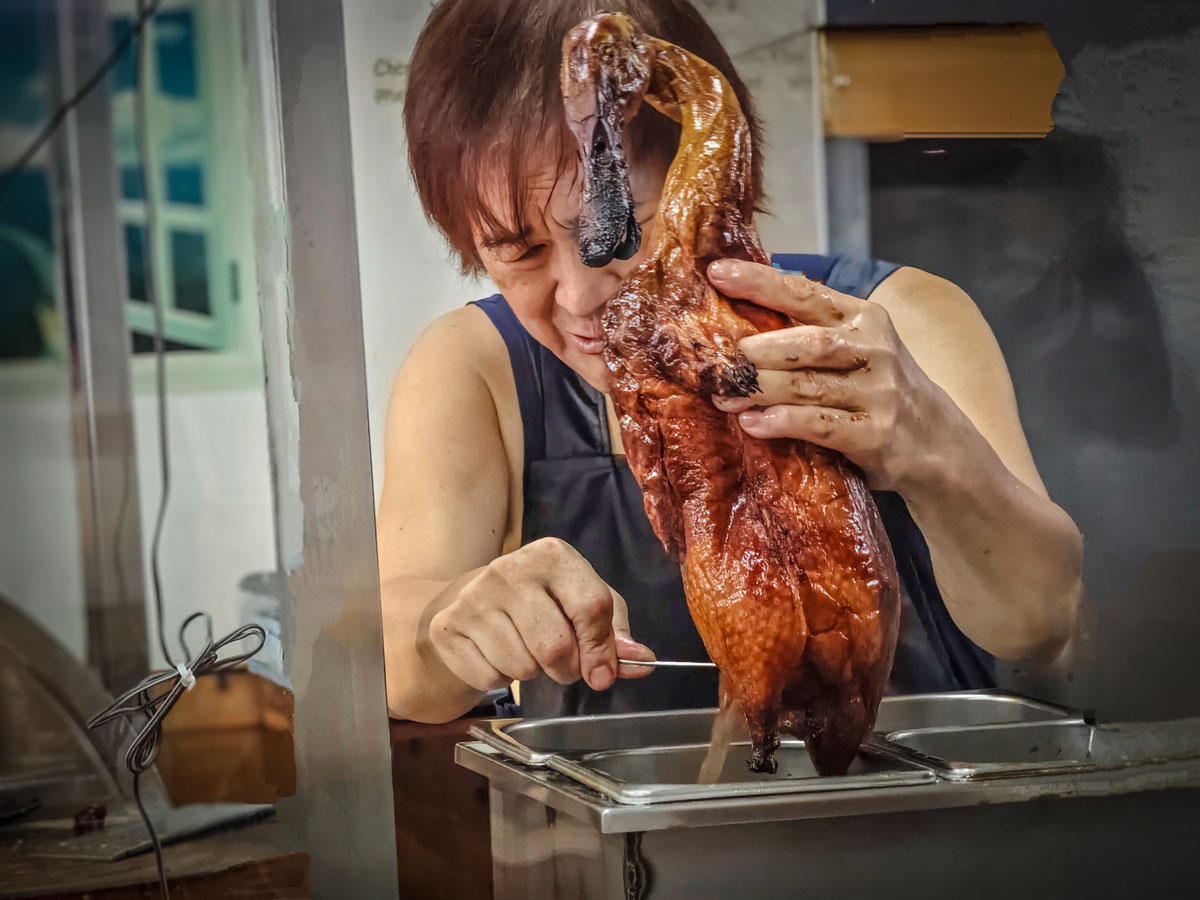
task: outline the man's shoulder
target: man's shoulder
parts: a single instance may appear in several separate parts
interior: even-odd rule
[[[478,305],[468,304],[445,313],[433,320],[414,342],[406,363],[442,369],[465,369],[491,378],[508,368],[507,351],[502,337],[485,312]]]
[[[886,308],[894,315],[910,316],[934,324],[939,322],[950,328],[969,322],[975,323],[982,318],[978,308],[967,292],[950,280],[921,269],[910,266],[896,266],[890,274],[882,280],[869,298]]]
[[[397,375],[392,390],[393,399],[416,393],[442,402],[449,398],[488,400],[507,434],[511,420],[519,421],[515,382],[507,346],[500,332],[485,311],[474,303],[448,311],[432,321],[415,341]]]
[[[465,340],[473,343],[481,340],[485,341],[490,337],[500,338],[486,313],[477,305],[472,303],[455,308],[438,316],[425,329],[419,337],[416,345],[427,341],[455,343]]]
[[[905,267],[899,269],[879,286],[871,298],[886,310],[900,338],[920,367],[958,402],[969,393],[984,395],[997,392],[1001,388],[1011,391],[1007,369],[1002,352],[984,316],[966,291],[949,280],[915,268]]]

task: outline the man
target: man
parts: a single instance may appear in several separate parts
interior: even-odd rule
[[[394,715],[425,721],[446,721],[471,709],[489,691],[519,680],[522,712],[536,715],[713,705],[716,677],[617,664],[617,659],[706,658],[684,602],[679,571],[654,537],[623,455],[606,385],[598,318],[624,277],[643,260],[652,232],[634,257],[592,270],[580,262],[576,235],[580,184],[557,85],[562,36],[598,9],[585,0],[444,0],[432,11],[412,59],[405,110],[411,167],[425,211],[469,270],[487,272],[501,293],[439,318],[417,342],[396,379],[387,429],[384,482],[378,520],[389,704]],[[797,326],[745,339],[740,348],[758,368],[760,391],[748,401],[713,400],[753,436],[803,439],[840,451],[863,470],[876,496],[897,559],[903,594],[900,635],[890,689],[903,692],[993,685],[992,657],[1047,660],[1060,652],[1072,630],[1080,588],[1082,540],[1071,518],[1047,497],[1023,435],[1004,359],[979,311],[959,288],[930,274],[870,260],[786,255],[772,268],[730,259],[715,262],[707,274],[719,291],[787,313]],[[762,147],[750,97],[712,31],[685,0],[627,0],[602,7],[628,13],[647,32],[684,47],[723,71],[752,123],[752,142]],[[638,219],[651,231],[666,169],[679,143],[676,124],[645,107],[630,125],[631,180]],[[755,167],[752,190],[761,196],[761,168]]]

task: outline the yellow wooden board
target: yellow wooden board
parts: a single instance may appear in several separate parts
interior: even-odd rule
[[[1043,26],[1000,26],[826,30],[821,33],[822,104],[825,136],[891,141],[908,137],[1042,137],[1052,129],[1051,107],[1065,69]]]

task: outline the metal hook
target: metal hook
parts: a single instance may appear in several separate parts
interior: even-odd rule
[[[618,663],[624,665],[628,665],[650,667],[685,667],[708,668],[716,668],[715,663],[711,662],[659,660],[651,661],[643,661],[624,659],[618,659]]]

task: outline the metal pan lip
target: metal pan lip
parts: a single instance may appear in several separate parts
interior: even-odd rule
[[[520,734],[528,727],[578,727],[581,723],[604,724],[611,721],[616,726],[634,726],[639,721],[661,718],[666,715],[676,719],[711,719],[719,711],[714,707],[699,707],[692,709],[658,709],[635,713],[602,713],[590,715],[558,715],[542,719],[526,718],[492,719],[472,725],[468,730],[471,736],[524,766],[544,766],[559,749],[540,749],[523,742]],[[888,706],[903,707],[913,703],[934,701],[1012,703],[1060,716],[1073,716],[1074,710],[998,688],[962,691],[932,691],[927,694],[903,694],[884,697],[882,702]]]
[[[547,761],[549,768],[581,784],[622,805],[646,805],[686,801],[696,801],[785,794],[812,793],[926,784],[936,781],[936,774],[929,768],[864,747],[864,754],[886,759],[896,767],[892,770],[835,777],[813,777],[706,784],[629,782],[587,765],[589,758],[613,754],[652,753],[656,748],[601,751],[578,754],[554,754]],[[696,748],[704,745],[680,744],[671,747]],[[803,747],[803,741],[791,740],[790,745]]]
[[[472,725],[468,730],[470,735],[518,762],[534,766],[545,766],[549,758],[563,750],[540,750],[523,743],[511,730],[518,726],[535,726],[552,727],[560,725],[578,726],[581,722],[627,724],[641,720],[661,719],[665,714],[678,718],[691,718],[704,719],[714,717],[718,711],[717,707],[703,707],[691,709],[669,710],[656,710],[626,713],[611,713],[540,718],[516,718],[494,719]]]
[[[1146,730],[1145,723],[1115,723],[1097,725],[1077,716],[1044,721],[903,729],[875,737],[882,752],[931,768],[941,778],[951,781],[965,781],[1051,775],[1071,774],[1120,769],[1200,756],[1200,745],[1189,745],[1170,751],[1128,755],[1107,759],[1099,757],[1072,758],[1026,762],[975,762],[944,758],[923,752],[903,743],[907,739],[929,734],[972,733],[992,731],[1018,732],[1035,730],[1085,727],[1100,733],[1136,734],[1139,729]]]
[[[559,716],[543,718],[515,718],[493,719],[471,725],[468,730],[471,736],[516,762],[532,767],[548,767],[550,760],[558,754],[580,752],[557,749],[540,749],[524,742],[520,736],[526,727],[579,727],[581,723],[600,724],[612,723],[616,727],[635,727],[637,722],[669,716],[678,720],[695,719],[711,719],[718,711],[716,707],[703,707],[692,709],[656,710],[626,713],[606,713],[581,716]],[[884,698],[884,704],[898,707],[923,702],[944,700],[969,703],[973,701],[1011,703],[1053,714],[1056,718],[1039,721],[1058,721],[1060,717],[1073,719],[1074,710],[998,688],[963,691],[949,691],[915,694],[893,695]],[[919,755],[884,742],[875,750],[894,759],[898,757],[911,762]],[[973,727],[996,727],[986,724],[978,726],[937,726],[958,728]],[[633,749],[629,748],[592,748],[589,752],[599,752],[606,749]],[[893,730],[888,734],[898,734],[902,730]],[[645,746],[663,746],[667,744],[648,744]],[[923,766],[929,766],[929,762],[919,762]],[[902,729],[906,732],[917,729]]]
[[[1003,762],[972,762],[945,758],[920,751],[904,743],[906,739],[925,735],[975,733],[1001,730],[1009,732],[1042,728],[1076,727],[1087,724],[1081,717],[1067,718],[1042,721],[899,729],[876,737],[881,746],[888,748],[895,756],[933,769],[939,777],[952,781],[963,781],[990,778],[1012,777],[1055,772],[1083,772],[1096,770],[1097,765],[1093,762],[1077,759],[1023,763]]]

